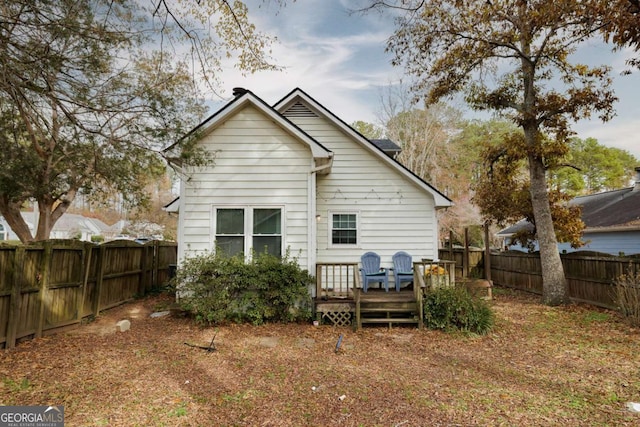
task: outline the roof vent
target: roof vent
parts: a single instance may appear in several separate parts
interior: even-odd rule
[[[243,95],[248,92],[248,90],[244,88],[240,87],[235,87],[234,89],[233,87],[232,93],[234,97],[239,97]]]
[[[296,102],[282,114],[286,117],[317,117],[319,116],[315,113],[308,107],[300,102]]]

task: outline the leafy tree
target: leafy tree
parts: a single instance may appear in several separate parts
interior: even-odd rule
[[[607,25],[603,26],[603,33],[606,41],[611,41],[619,49],[627,47],[633,48],[636,52],[640,51],[640,0],[616,0],[612,2],[605,2],[601,3],[601,8],[598,12],[609,16]],[[640,68],[640,57],[629,58],[628,64],[631,66]]]
[[[378,126],[374,124],[362,121],[356,121],[351,124],[351,127],[367,138],[370,139],[381,139],[384,135],[383,129]]]
[[[597,112],[604,121],[612,116],[615,98],[610,87],[609,68],[605,66],[595,67],[572,62],[571,55],[580,44],[597,34],[608,22],[608,16],[600,13],[608,4],[602,0],[542,0],[534,2],[522,0],[415,0],[403,0],[391,4],[407,11],[397,19],[397,29],[387,47],[395,54],[393,64],[404,65],[408,73],[418,78],[413,90],[425,94],[428,102],[433,103],[456,92],[464,92],[467,101],[474,109],[493,111],[515,122],[523,131],[523,150],[526,155],[530,183],[529,192],[538,234],[543,270],[543,298],[546,304],[555,305],[568,301],[567,288],[554,230],[545,170],[555,156],[561,155],[571,133],[569,123]],[[380,1],[373,1],[372,7],[390,4]],[[544,138],[543,133],[553,136],[551,141]]]
[[[103,193],[120,192],[128,203],[138,204],[145,199],[144,185],[164,172],[164,165],[159,154],[161,148],[176,140],[195,125],[205,111],[199,98],[189,60],[167,50],[165,45],[178,42],[181,36],[191,40],[208,40],[184,25],[191,22],[209,22],[212,14],[218,19],[212,32],[220,35],[220,43],[203,44],[207,49],[193,51],[216,71],[214,60],[252,43],[251,49],[239,53],[239,67],[248,71],[267,66],[260,52],[268,41],[261,38],[246,21],[246,10],[241,2],[210,0],[186,10],[185,15],[176,16],[163,1],[155,2],[153,10],[145,10],[134,0],[17,0],[0,5],[0,64],[4,73],[0,83],[0,138],[3,148],[0,152],[0,212],[23,242],[48,238],[53,225],[66,211],[78,193],[88,197],[98,197]],[[20,214],[20,210],[29,200],[36,200],[39,213],[39,223],[34,237]],[[199,162],[210,160],[187,145],[183,151],[186,161]],[[162,23],[157,31],[155,18]],[[182,20],[190,15],[195,21]]]
[[[569,143],[569,151],[561,167],[550,171],[549,179],[551,187],[570,195],[575,196],[611,190],[626,187],[634,175],[634,168],[637,164],[638,160],[628,151],[612,147],[607,147],[600,144],[593,137],[582,140],[578,138],[572,138]]]
[[[485,173],[481,173],[473,186],[475,192],[473,200],[480,208],[483,215],[494,219],[500,227],[525,219],[532,227],[523,228],[512,236],[512,242],[534,249],[533,243],[538,240],[538,231],[530,195],[529,176],[525,173],[526,169],[525,144],[522,132],[518,130],[506,131],[492,143],[488,142],[483,143],[482,157]],[[569,242],[574,249],[584,245],[581,239],[584,225],[581,219],[581,207],[568,204],[570,197],[565,193],[556,189],[548,190],[549,204],[557,241]]]

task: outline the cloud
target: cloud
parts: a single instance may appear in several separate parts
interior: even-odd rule
[[[347,123],[360,120],[376,123],[376,112],[380,110],[380,94],[382,88],[399,79],[404,70],[390,66],[391,54],[384,52],[387,40],[394,32],[393,17],[379,13],[351,14],[349,8],[357,8],[359,3],[352,0],[303,0],[285,3],[281,8],[275,1],[247,0],[250,18],[260,30],[276,36],[279,40],[272,50],[272,56],[283,69],[279,72],[260,72],[246,77],[234,68],[231,61],[225,61],[222,77],[226,99],[212,98],[209,102],[212,112],[231,99],[231,88],[244,86],[272,105],[294,88],[300,87]],[[640,71],[626,77],[619,74],[626,69],[625,61],[636,53],[629,49],[614,53],[603,43],[593,41],[581,48],[577,54],[581,61],[590,65],[607,64],[611,66],[615,89],[620,101],[616,107],[617,117],[604,125],[597,117],[575,124],[574,129],[582,139],[593,137],[603,144],[628,150],[640,159],[640,144],[636,141],[640,131]],[[462,111],[466,108],[456,104]]]

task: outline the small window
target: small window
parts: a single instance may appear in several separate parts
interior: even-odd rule
[[[335,213],[331,215],[331,241],[332,245],[355,245],[358,243],[357,238],[358,233],[357,222],[357,214],[353,213]]]

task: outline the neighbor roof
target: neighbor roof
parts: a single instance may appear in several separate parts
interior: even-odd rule
[[[585,232],[612,231],[640,228],[640,190],[638,186],[578,197],[571,200],[568,204],[582,207],[581,219],[585,224]],[[533,228],[532,224],[523,219],[515,224],[500,231],[497,236],[509,236],[528,227]]]
[[[389,139],[370,139],[371,143],[379,148],[392,157],[401,151],[401,149],[399,146]]]
[[[585,196],[577,197],[570,203],[582,206],[582,219],[587,228],[595,228],[619,226],[640,226],[640,190],[636,187],[632,187]]]

